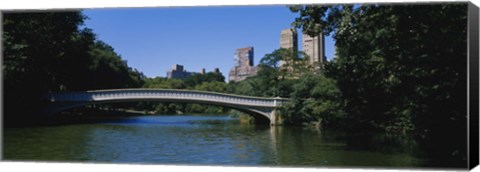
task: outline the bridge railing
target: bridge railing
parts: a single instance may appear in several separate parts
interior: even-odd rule
[[[124,90],[108,90],[92,91],[82,92],[60,93],[54,93],[50,95],[50,101],[60,101],[64,102],[81,101],[97,101],[119,99],[134,99],[153,100],[157,99],[180,100],[192,100],[214,102],[249,105],[254,106],[260,106],[275,107],[288,100],[279,98],[267,98],[235,95],[211,92],[184,90],[155,89],[126,89]]]

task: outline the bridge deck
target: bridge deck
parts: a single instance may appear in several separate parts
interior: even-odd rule
[[[288,100],[283,98],[269,98],[245,96],[204,91],[184,90],[162,89],[118,89],[114,90],[99,90],[79,92],[62,92],[52,93],[47,95],[48,101],[50,101],[51,105],[48,111],[51,113],[56,113],[68,109],[88,104],[92,104],[114,102],[143,101],[161,101],[182,102],[199,103],[214,104],[251,112],[254,117],[258,118],[260,117],[254,114],[258,114],[264,118],[268,118],[271,124],[277,124],[275,109]]]
[[[80,92],[66,92],[52,93],[48,96],[49,102],[91,102],[104,101],[127,100],[137,100],[135,101],[143,100],[147,101],[154,100],[178,100],[203,102],[213,102],[234,104],[250,106],[267,107],[276,107],[288,100],[283,98],[270,98],[246,96],[237,95],[203,91],[187,90],[159,89],[119,89],[115,90],[100,90]]]

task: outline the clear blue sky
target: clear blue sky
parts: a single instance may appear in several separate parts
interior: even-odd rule
[[[204,67],[208,72],[218,67],[226,78],[230,69],[233,65],[233,54],[236,49],[248,46],[254,46],[255,66],[263,56],[279,48],[280,30],[292,27],[291,23],[297,14],[290,12],[288,8],[284,6],[223,6],[221,7],[172,7],[150,8],[123,8],[101,9],[88,9],[83,11],[88,18],[85,23],[86,27],[93,29],[99,39],[112,46],[123,59],[128,61],[128,65],[141,71],[148,77],[166,76],[166,71],[170,69],[173,64],[182,64],[187,71],[199,72]],[[326,55],[329,60],[333,57],[333,41],[330,37],[326,37]],[[301,37],[299,33],[299,48],[301,48]],[[302,30],[297,30],[300,34]]]

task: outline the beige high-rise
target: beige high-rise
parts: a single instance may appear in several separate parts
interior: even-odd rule
[[[317,62],[325,62],[326,60],[324,49],[324,37],[322,33],[320,33],[320,34],[314,37],[312,37],[306,34],[303,34],[302,39],[302,51],[306,53],[309,57],[309,62],[311,65]]]
[[[291,28],[289,29],[285,29],[281,31],[280,38],[280,48],[289,49],[298,50],[298,36],[297,32],[295,28]],[[285,63],[284,59],[280,61],[280,66],[283,66]],[[287,58],[289,58],[288,56]]]
[[[281,31],[280,44],[280,48],[284,48],[289,49],[289,48],[298,49],[298,41],[296,29],[292,28],[288,29],[285,29]]]

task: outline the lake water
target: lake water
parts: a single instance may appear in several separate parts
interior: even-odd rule
[[[4,130],[4,160],[78,162],[161,164],[172,165],[219,165],[226,166],[298,166],[321,167],[368,167],[415,168],[429,166],[428,161],[417,157],[418,152],[416,143],[412,139],[381,134],[365,134],[349,135],[334,131],[322,131],[310,128],[292,127],[276,127],[240,124],[238,119],[222,116],[208,116],[185,115],[181,116],[147,116],[131,117],[98,123],[66,125],[47,127],[21,128],[10,128]]]

